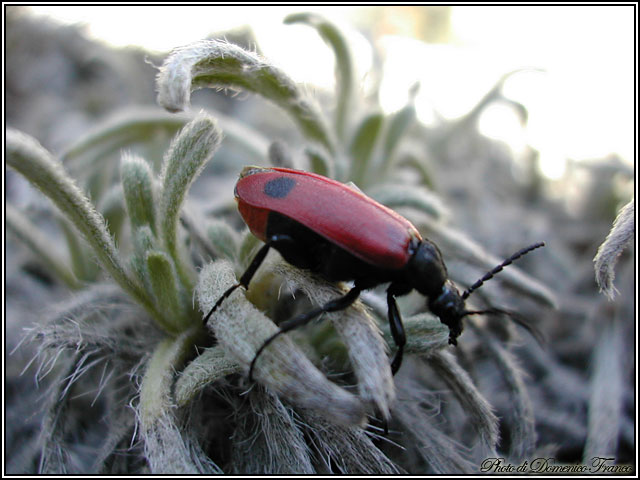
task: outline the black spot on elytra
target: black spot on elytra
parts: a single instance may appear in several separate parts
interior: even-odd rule
[[[296,184],[295,180],[291,178],[287,177],[278,177],[266,183],[264,187],[264,193],[268,196],[272,198],[285,198]]]

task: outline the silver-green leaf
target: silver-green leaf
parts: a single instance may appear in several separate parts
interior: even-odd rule
[[[307,138],[318,142],[330,151],[334,151],[333,140],[318,109],[304,97],[301,89],[283,72],[256,54],[245,50],[236,45],[218,40],[202,40],[177,49],[166,59],[157,77],[158,103],[169,111],[182,111],[188,107],[191,91],[203,88],[228,88],[256,93],[275,103],[289,114]]]
[[[158,313],[151,303],[146,293],[141,287],[127,272],[121,262],[119,253],[102,217],[91,203],[87,197],[67,174],[60,163],[32,137],[13,129],[8,129],[6,133],[7,164],[23,175],[53,201],[81,233],[91,246],[100,263],[120,286],[150,311],[155,318],[159,317]]]
[[[123,154],[120,167],[123,192],[127,209],[130,219],[132,229],[140,226],[147,225],[151,228],[152,232],[156,233],[155,216],[155,206],[156,206],[153,183],[153,177],[151,169],[147,162],[143,159],[137,156],[130,154]]]
[[[159,221],[159,235],[163,242],[167,252],[171,255],[182,283],[188,287],[193,287],[193,273],[182,258],[178,243],[178,224],[181,207],[189,187],[201,172],[217,148],[221,140],[221,132],[217,127],[214,119],[206,114],[201,114],[183,128],[179,134],[173,141],[164,159],[161,177],[161,190],[159,196],[159,208],[157,213]]]

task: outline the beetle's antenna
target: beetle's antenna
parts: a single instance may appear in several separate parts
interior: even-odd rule
[[[546,343],[546,339],[543,333],[539,329],[534,326],[527,320],[518,314],[512,311],[496,308],[490,308],[485,310],[475,311],[465,311],[462,316],[486,314],[491,314],[496,315],[503,314],[508,316],[516,323],[528,331],[540,346],[543,347]]]
[[[462,298],[464,301],[471,293],[483,285],[487,281],[494,277],[498,273],[503,270],[503,268],[509,265],[514,261],[535,249],[544,246],[545,242],[538,242],[517,252],[487,273],[480,279],[462,293]]]

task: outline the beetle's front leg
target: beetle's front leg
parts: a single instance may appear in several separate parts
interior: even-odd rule
[[[229,297],[238,287],[242,286],[246,289],[248,289],[250,283],[256,272],[265,259],[268,252],[271,247],[277,248],[293,244],[293,239],[287,235],[278,234],[270,237],[265,245],[263,245],[251,262],[246,270],[241,277],[239,283],[235,284],[225,291],[205,317],[202,323],[206,324],[211,315],[215,312],[225,299]]]

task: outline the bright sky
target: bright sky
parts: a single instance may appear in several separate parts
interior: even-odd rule
[[[388,36],[381,38],[380,45],[386,52],[386,70],[381,99],[384,109],[393,112],[405,104],[409,87],[419,79],[421,86],[416,102],[419,118],[428,124],[435,121],[435,112],[447,118],[457,117],[468,111],[504,73],[523,67],[540,67],[546,73],[532,72],[517,74],[505,85],[505,93],[529,108],[529,125],[524,131],[509,108],[494,107],[484,115],[480,126],[485,134],[505,140],[516,152],[528,143],[541,151],[542,168],[552,178],[562,174],[565,158],[590,159],[616,153],[629,162],[634,161],[635,82],[634,26],[635,10],[632,6],[455,6],[452,11],[453,44],[426,44],[406,37]],[[30,7],[35,13],[50,15],[63,22],[87,24],[90,35],[117,46],[137,45],[160,52],[200,39],[210,33],[248,24],[252,27],[264,53],[298,81],[329,88],[333,81],[333,56],[318,35],[308,27],[283,25],[282,20],[287,14],[302,11],[317,11],[343,25],[350,25],[368,7],[182,6],[44,6]],[[363,37],[352,31],[349,39],[360,69],[363,74],[371,61],[371,51]]]

